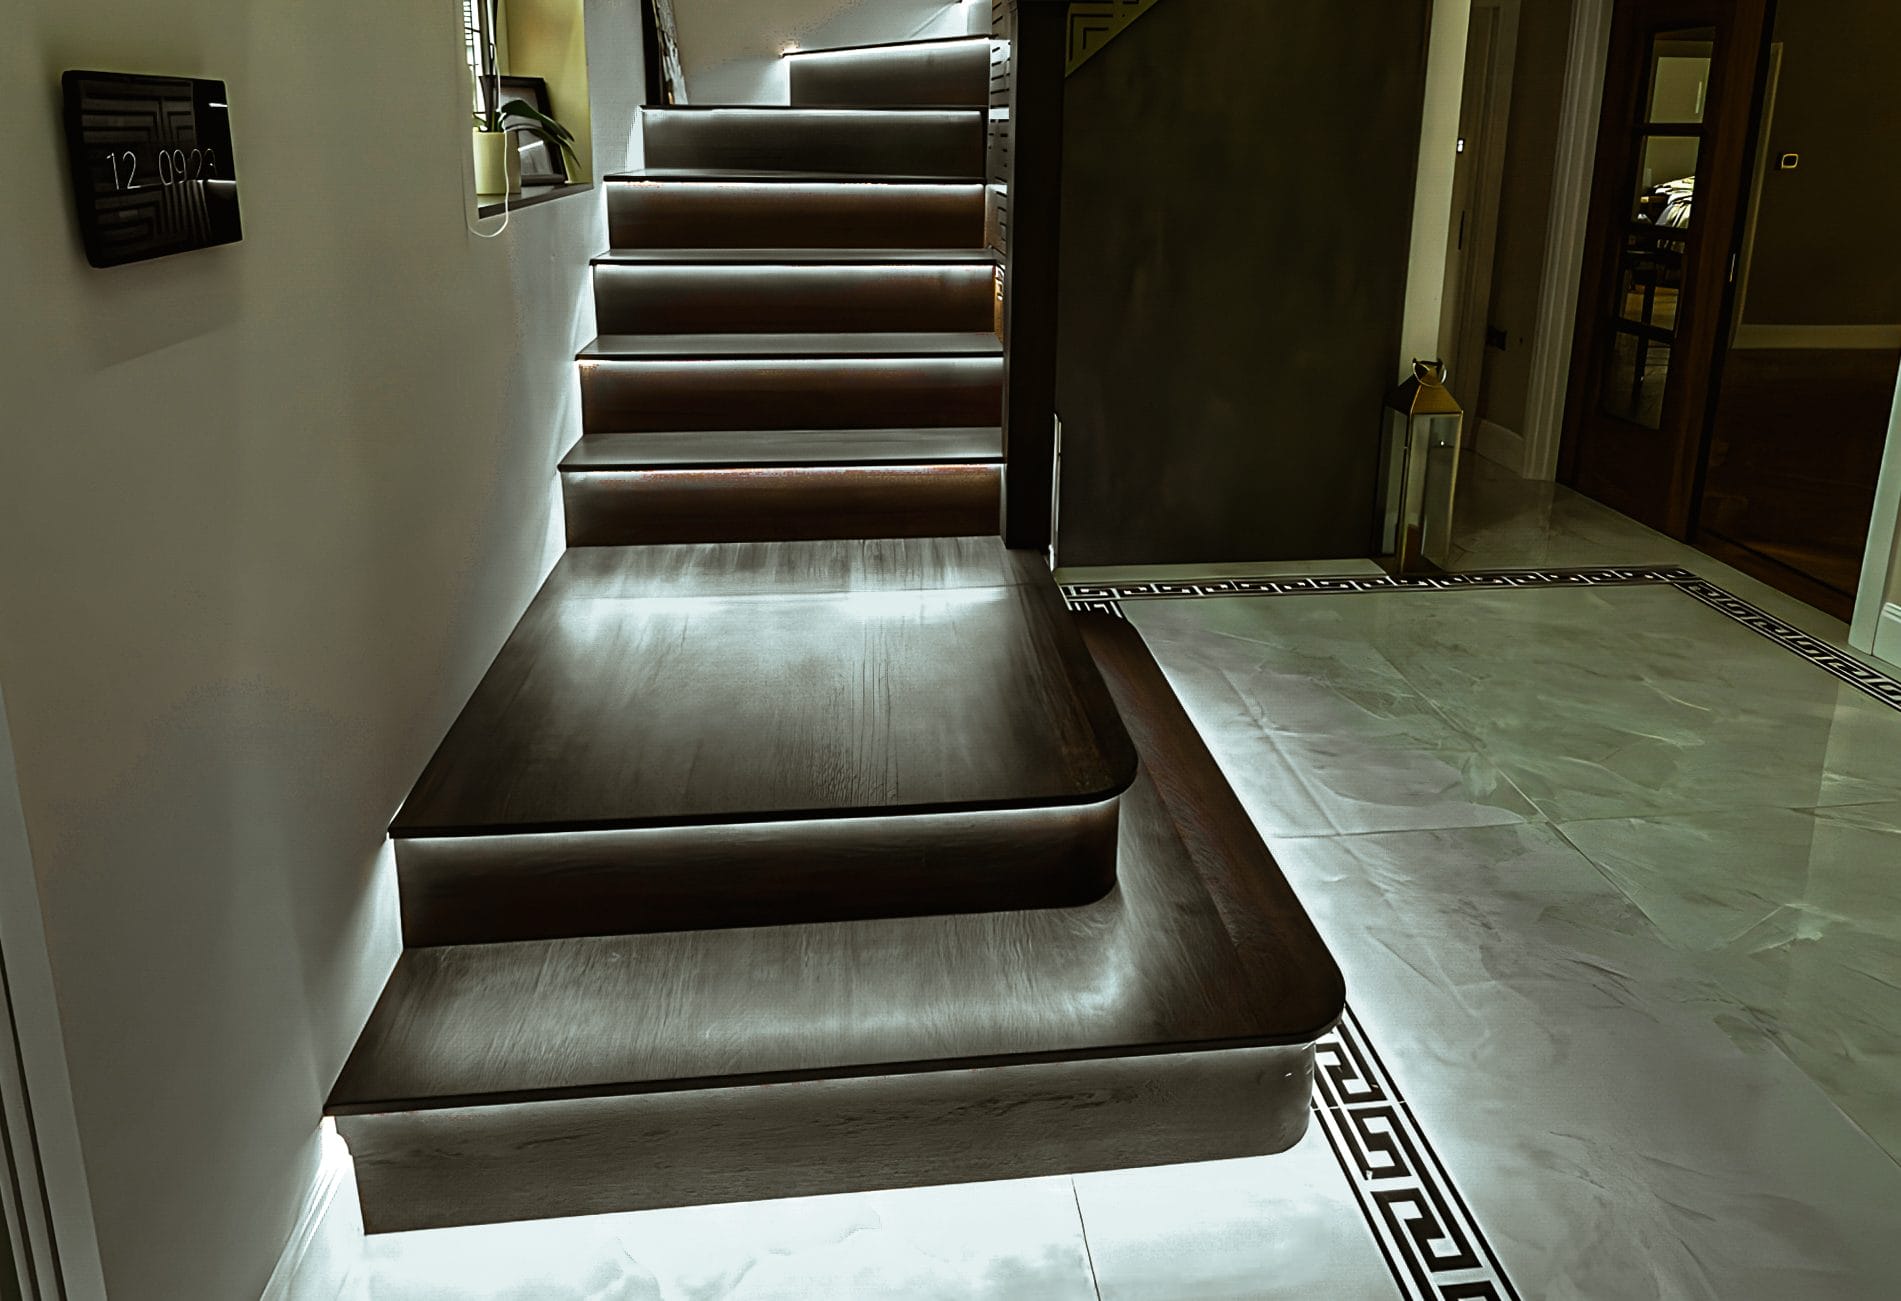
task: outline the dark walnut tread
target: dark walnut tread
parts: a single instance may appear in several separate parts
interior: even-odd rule
[[[394,838],[578,831],[1085,805],[1113,799],[1133,780],[1135,756],[1100,678],[1038,559],[1005,550],[994,536],[577,549],[564,555],[431,760],[390,829]],[[875,604],[844,598],[881,592]]]
[[[1132,628],[1119,621],[1085,615],[1077,620],[1142,748],[1143,774],[1122,800],[1118,886],[1090,906],[939,917],[411,950],[402,959],[328,1102],[354,1154],[371,1231],[1263,1154],[1287,1147],[1305,1131],[1314,1041],[1338,1019],[1345,998],[1338,970]]]

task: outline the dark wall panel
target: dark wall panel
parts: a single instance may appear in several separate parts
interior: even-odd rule
[[[1059,559],[1069,565],[1364,556],[1369,548],[1380,403],[1397,370],[1422,93],[1427,0],[1368,0],[1350,5],[1283,5],[1251,0],[1164,0],[1067,82],[1058,408],[1064,427]]]

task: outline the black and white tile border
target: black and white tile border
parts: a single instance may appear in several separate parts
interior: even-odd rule
[[[1676,589],[1776,643],[1847,684],[1892,707],[1901,709],[1901,679],[1875,668],[1810,635],[1708,581],[1693,576],[1671,582]]]
[[[1335,1029],[1316,1043],[1314,1115],[1355,1195],[1364,1217],[1406,1301],[1519,1301],[1516,1290],[1350,1008]]]
[[[1368,592],[1465,590],[1475,588],[1523,588],[1658,584],[1697,580],[1691,571],[1677,567],[1601,567],[1567,569],[1488,571],[1444,575],[1398,577],[1386,575],[1284,578],[1238,578],[1185,582],[1158,582],[1108,585],[1068,584],[1062,588],[1070,603],[1233,596],[1325,595]]]
[[[1119,602],[1131,600],[1243,596],[1291,596],[1403,591],[1449,591],[1479,589],[1667,585],[1778,644],[1850,686],[1886,704],[1901,709],[1901,679],[1870,666],[1679,566],[1504,570],[1414,577],[1373,576],[1233,579],[1169,583],[1161,582],[1105,585],[1071,584],[1062,588],[1070,607],[1120,615]]]
[[[1350,1008],[1338,1026],[1317,1044],[1314,1114],[1406,1301],[1520,1301],[1483,1233]],[[1594,568],[1493,571],[1425,577],[1241,578],[1198,582],[1063,586],[1069,608],[1124,617],[1121,601],[1204,597],[1316,595],[1367,592],[1650,585],[1667,585],[1774,642],[1868,696],[1901,710],[1901,680],[1870,666],[1681,567],[1602,567]]]

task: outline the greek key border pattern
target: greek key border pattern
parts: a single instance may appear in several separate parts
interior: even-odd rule
[[[1691,571],[1676,567],[1596,567],[1564,569],[1483,571],[1468,573],[1400,577],[1388,575],[1284,578],[1241,578],[1187,582],[1157,582],[1107,585],[1065,584],[1062,592],[1072,602],[1239,596],[1331,595],[1368,592],[1413,591],[1671,584],[1697,579]]]
[[[1314,1114],[1353,1193],[1405,1301],[1521,1301],[1482,1231],[1350,1007],[1336,1027],[1316,1044]]]
[[[1131,600],[1256,596],[1332,595],[1377,592],[1659,585],[1670,586],[1788,650],[1846,684],[1883,703],[1901,710],[1901,678],[1873,667],[1790,624],[1687,569],[1674,566],[1615,566],[1607,567],[1478,571],[1469,573],[1397,577],[1391,575],[1288,578],[1241,578],[1195,582],[1115,584],[1063,584],[1062,591],[1070,607],[1120,615],[1119,602]]]
[[[1673,583],[1674,588],[1797,655],[1846,684],[1901,711],[1901,679],[1873,667],[1808,634],[1710,582],[1693,576]]]

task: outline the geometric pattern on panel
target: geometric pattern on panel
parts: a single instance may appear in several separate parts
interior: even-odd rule
[[[1673,584],[1677,589],[1796,654],[1845,683],[1882,702],[1901,710],[1901,680],[1840,651],[1706,580],[1694,579]]]
[[[1334,1030],[1317,1043],[1313,1111],[1403,1297],[1410,1301],[1519,1301],[1519,1295],[1350,1007]]]
[[[1073,73],[1123,31],[1138,17],[1149,10],[1159,0],[1072,0],[1068,10],[1066,40],[1066,75]]]

